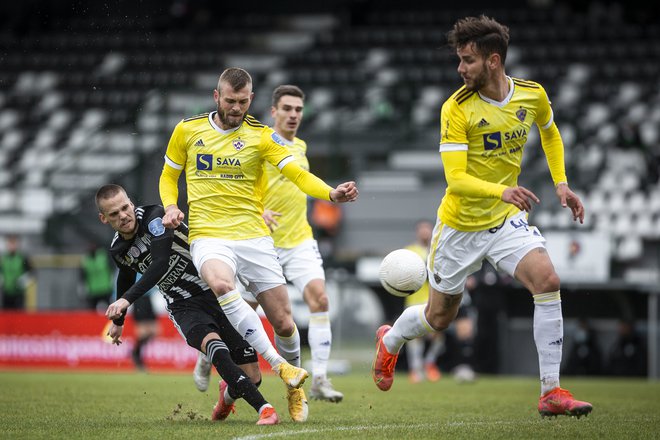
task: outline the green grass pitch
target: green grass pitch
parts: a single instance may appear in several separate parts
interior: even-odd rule
[[[368,371],[334,377],[333,384],[346,395],[344,401],[338,404],[310,401],[310,415],[306,424],[296,424],[290,421],[286,406],[284,386],[276,376],[265,376],[261,390],[275,407],[282,421],[280,425],[268,427],[255,426],[257,415],[244,401],[238,402],[237,411],[224,422],[210,422],[210,412],[217,398],[216,374],[209,392],[200,393],[194,387],[190,374],[41,373],[0,371],[0,438],[17,439],[87,439],[91,438],[166,439],[318,439],[533,439],[556,438],[581,439],[643,439],[660,438],[660,383],[643,380],[603,378],[593,379],[564,378],[562,385],[572,391],[576,398],[593,402],[594,410],[590,416],[578,419],[565,417],[543,419],[537,414],[538,382],[535,378],[481,377],[473,384],[457,384],[449,376],[436,383],[409,384],[405,376],[399,375],[390,392],[381,392],[374,385]]]

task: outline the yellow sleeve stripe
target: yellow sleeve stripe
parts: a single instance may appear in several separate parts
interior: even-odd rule
[[[166,164],[173,168],[177,170],[182,170],[183,168],[183,166],[178,164],[177,163],[173,161],[165,155],[164,157],[165,161]]]
[[[207,111],[206,113],[195,115],[184,119],[183,122],[187,122],[200,119],[207,118],[209,114]]]

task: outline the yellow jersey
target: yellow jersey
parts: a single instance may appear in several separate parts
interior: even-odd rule
[[[182,120],[174,129],[166,151],[165,162],[172,168],[185,171],[189,211],[189,242],[199,238],[219,238],[233,240],[241,240],[267,236],[270,232],[262,219],[263,208],[264,160],[281,169],[294,158],[284,146],[283,139],[270,128],[262,124],[251,116],[247,115],[241,125],[235,129],[223,130],[213,121],[214,111]]]
[[[531,126],[535,123],[544,130],[553,125],[553,115],[548,97],[542,86],[535,82],[507,77],[510,90],[504,101],[498,102],[482,96],[477,92],[469,91],[463,86],[442,105],[440,152],[467,151],[467,174],[487,182],[500,185],[499,196],[505,187],[517,186],[517,180],[521,170],[523,151]],[[490,229],[503,223],[506,218],[519,210],[515,206],[504,202],[491,191],[488,196],[472,196],[455,194],[449,186],[438,209],[438,216],[443,223],[461,231],[476,231]],[[563,174],[563,155],[561,161],[561,171],[557,175]]]
[[[263,206],[268,209],[278,212],[282,215],[278,219],[279,226],[272,231],[271,235],[277,247],[291,249],[305,241],[313,238],[312,229],[307,219],[307,195],[303,192],[292,182],[280,173],[279,169],[269,163],[265,163],[266,186]],[[309,163],[306,156],[307,144],[296,136],[293,141],[283,140],[289,152],[301,168],[309,171]]]
[[[405,298],[405,306],[407,307],[420,304],[426,304],[428,300],[429,294],[429,284],[427,279],[420,289],[416,292],[410,295]],[[414,243],[404,248],[414,252],[420,256],[426,263],[429,251],[428,247],[424,247],[416,243]]]

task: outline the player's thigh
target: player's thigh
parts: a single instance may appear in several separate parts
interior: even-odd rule
[[[189,345],[194,348],[201,351],[206,351],[202,344],[207,335],[218,330],[213,317],[206,309],[209,303],[200,298],[203,295],[198,295],[193,297],[179,300],[171,303],[167,306],[169,317],[180,334]],[[215,297],[209,293],[213,300],[216,305]]]
[[[299,291],[303,292],[310,281],[315,280],[325,281],[325,273],[323,267],[323,260],[318,248],[317,240],[310,239],[293,248],[288,249],[282,248],[276,248],[280,263],[282,267],[285,278],[295,286]]]
[[[206,238],[201,238],[193,241],[190,246],[190,251],[193,263],[198,272],[204,281],[216,291],[220,288],[232,290],[235,284],[234,278],[237,271],[237,259],[235,253],[233,241],[220,239]]]
[[[236,255],[238,276],[249,283],[247,289],[255,295],[259,299],[259,293],[285,284],[285,280],[271,236],[269,236],[252,239],[236,241],[234,249]]]
[[[431,288],[438,292],[451,295],[456,295],[462,293],[469,275],[479,270],[486,252],[483,233],[479,232],[468,232],[458,231],[438,221],[434,229],[428,262],[430,266],[429,277],[429,284]]]
[[[188,344],[194,348],[205,351],[203,344],[208,335],[214,333],[218,335],[226,345],[235,363],[241,365],[246,363],[257,362],[257,357],[254,350],[235,329],[228,320],[218,303],[214,295],[208,291],[204,293],[187,299],[177,301],[169,305],[170,317]]]
[[[526,213],[521,212],[506,221],[501,229],[494,234],[492,245],[488,252],[487,258],[497,269],[505,272],[514,277],[534,293],[536,289],[544,289],[557,277],[553,266],[545,247],[545,239],[537,227],[527,224]]]

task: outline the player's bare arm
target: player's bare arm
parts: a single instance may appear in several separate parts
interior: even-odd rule
[[[330,193],[331,200],[336,203],[353,202],[357,200],[359,193],[354,181],[348,181],[350,182],[345,182],[339,185],[334,189]]]
[[[176,205],[168,205],[165,209],[165,214],[163,217],[163,225],[168,228],[172,228],[173,229],[179,226],[184,219],[185,215]]]
[[[540,203],[540,199],[531,191],[521,186],[511,187],[504,190],[501,197],[502,201],[512,204],[521,210],[530,212],[532,208],[532,204],[530,200],[534,201],[536,204]]]
[[[569,207],[572,213],[574,221],[578,221],[582,224],[584,221],[584,216],[585,212],[584,207],[579,197],[575,193],[571,191],[567,183],[562,182],[557,185],[556,190],[556,194],[559,199],[561,204],[563,208]]]

